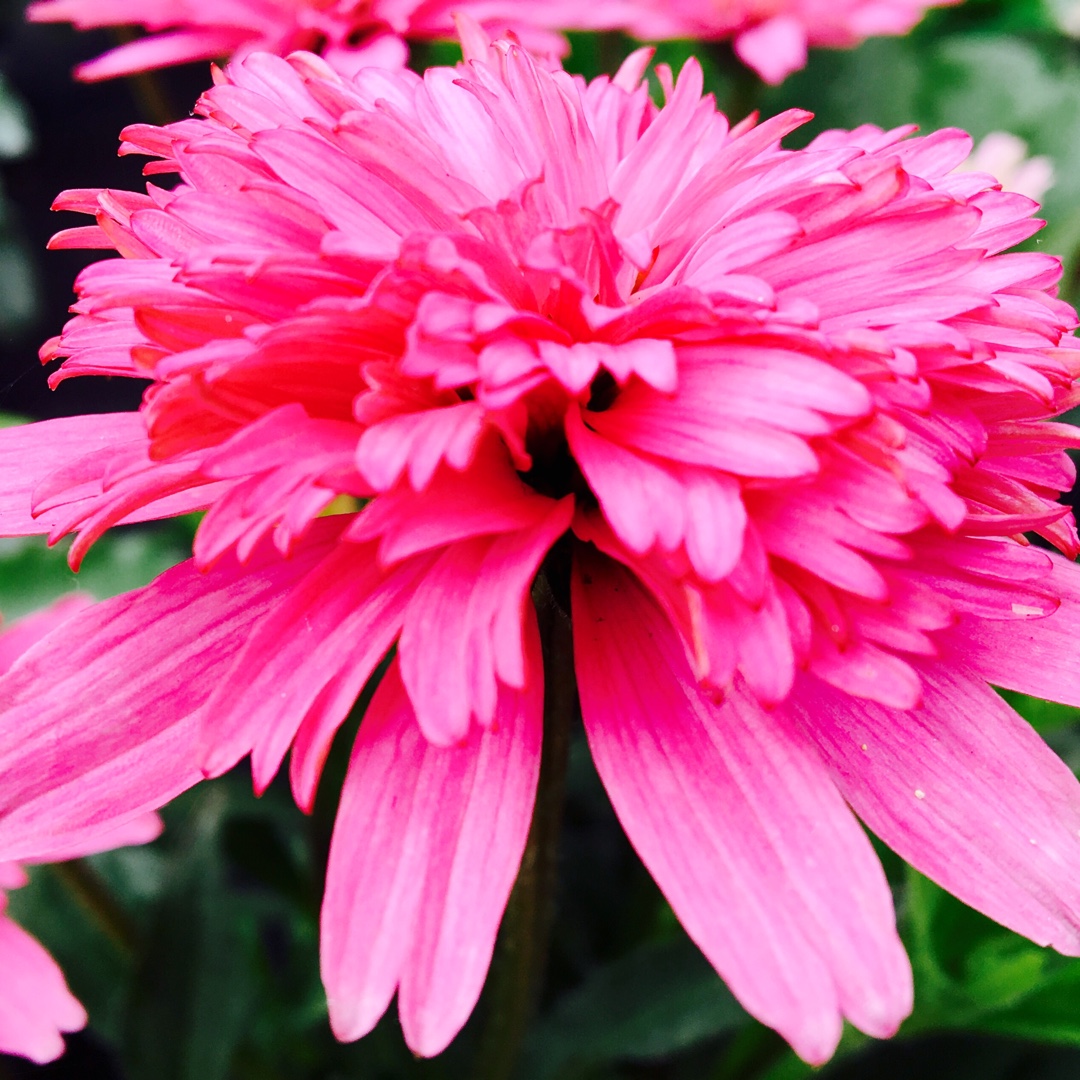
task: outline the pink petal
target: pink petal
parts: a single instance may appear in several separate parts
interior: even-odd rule
[[[1031,728],[979,679],[965,673],[959,662],[918,664],[925,691],[921,707],[903,712],[848,696],[803,676],[785,707],[820,750],[852,808],[898,854],[965,902],[1018,933],[1070,955],[1080,955],[1080,886],[1075,869],[1080,859],[1080,783]]]
[[[764,81],[773,85],[781,83],[791,73],[805,67],[807,60],[807,29],[795,15],[779,15],[739,34],[735,40],[734,50],[741,60],[756,71]]]
[[[65,1048],[61,1033],[79,1030],[86,1024],[86,1013],[67,988],[62,972],[52,958],[38,942],[8,918],[0,914],[0,971],[4,972],[0,984],[0,1053],[17,1054],[37,1063],[48,1062],[60,1056]]]
[[[466,737],[473,718],[485,727],[493,724],[499,685],[523,689],[528,669],[524,661],[523,629],[529,605],[529,591],[544,556],[571,523],[574,501],[569,497],[551,505],[546,519],[532,528],[491,538],[479,538],[450,546],[418,586],[409,604],[399,644],[402,677],[424,734],[437,745],[451,745]]]
[[[411,486],[418,491],[426,487],[443,459],[454,469],[460,471],[466,469],[472,460],[484,429],[484,412],[476,402],[466,402],[452,407],[398,415],[373,426],[362,434],[357,451],[357,464],[361,473],[376,490],[384,491],[391,488],[407,467]]]
[[[575,572],[573,597],[575,656],[587,734],[597,767],[626,831],[686,928],[749,1011],[781,1032],[808,1062],[823,1063],[836,1047],[845,1015],[869,1034],[891,1034],[911,1008],[911,974],[895,929],[888,886],[871,847],[813,752],[742,692],[735,689],[723,706],[712,705],[697,689],[675,633],[633,577],[613,563],[592,558]]]
[[[334,1032],[343,1040],[357,1039],[372,1029],[399,988],[399,1006],[406,1040],[415,1053],[427,1056],[439,1053],[463,1025],[478,998],[490,961],[498,928],[525,847],[539,771],[542,714],[542,667],[534,616],[529,616],[527,634],[528,686],[523,693],[501,690],[496,723],[488,732],[474,727],[464,741],[451,749],[431,746],[420,732],[395,660],[381,683],[362,724],[345,783],[331,847],[322,920],[322,966]]]
[[[200,28],[177,30],[141,38],[112,49],[96,59],[80,64],[75,74],[81,81],[92,82],[178,64],[227,56],[248,36],[242,29],[224,28]]]
[[[3,628],[0,638],[0,674],[6,672],[23,653],[74,614],[93,604],[93,598],[83,593],[70,593],[60,598],[45,608],[34,612]]]
[[[78,459],[104,449],[147,441],[145,422],[137,412],[75,416],[0,429],[0,535],[11,536],[47,533],[63,511],[50,511],[36,518],[30,515],[33,495],[41,480]]]
[[[269,553],[242,568],[230,559],[203,575],[189,562],[167,571],[146,588],[105,601],[75,615],[22,656],[0,682],[0,859],[30,858],[81,845],[160,806],[203,777],[196,752],[197,711],[228,670],[255,627],[335,540],[341,524],[328,521],[289,561]]]
[[[323,709],[320,742],[328,743],[366,682],[397,637],[416,580],[431,562],[416,558],[386,573],[378,566],[373,545],[342,543],[329,552],[293,589],[274,614],[255,631],[235,659],[230,676],[221,682],[201,712],[203,767],[210,776],[226,772],[246,753],[252,752],[256,786],[261,790],[271,781],[303,720],[329,682],[343,676],[350,692],[339,692],[336,710]]]

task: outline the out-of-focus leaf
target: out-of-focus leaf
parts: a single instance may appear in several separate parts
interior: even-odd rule
[[[1059,730],[1075,723],[1080,717],[1080,710],[1070,706],[1047,701],[1010,691],[1002,691],[1002,697],[1038,731],[1043,734]]]
[[[29,885],[9,893],[9,914],[40,940],[60,964],[73,991],[86,1007],[95,1031],[109,1039],[116,1037],[122,1028],[125,1008],[125,988],[132,972],[132,956],[95,909],[92,886],[94,869],[71,865],[29,867]],[[125,918],[129,914],[121,904],[119,910]]]
[[[687,938],[648,944],[612,964],[599,968],[581,985],[560,999],[534,1030],[530,1038],[525,1075],[531,1080],[551,1080],[573,1076],[574,1070],[618,1060],[648,1060],[662,1058],[742,1027],[749,1019],[703,956]]]
[[[0,332],[13,333],[30,325],[37,316],[39,308],[39,293],[36,269],[24,243],[4,225],[0,222]],[[0,198],[0,217],[4,217],[4,208]],[[2,128],[2,113],[0,113],[0,128]]]
[[[979,1034],[949,1032],[908,1041],[873,1043],[866,1042],[858,1054],[837,1061],[819,1072],[803,1065],[801,1072],[791,1071],[785,1076],[771,1072],[755,1080],[794,1080],[818,1074],[822,1080],[980,1080],[1074,1080],[1080,1073],[1080,1059],[1074,1049],[1061,1047],[1040,1047],[1012,1039],[992,1038]]]
[[[11,160],[21,157],[28,153],[33,147],[33,137],[29,114],[25,104],[12,88],[6,78],[0,72],[0,159]]]
[[[33,537],[0,540],[0,609],[5,619],[12,619],[41,607],[62,594],[76,590],[85,591],[100,599],[143,586],[166,569],[190,555],[190,543],[184,523],[168,523],[119,529],[102,538],[91,550],[77,575],[67,565],[66,554],[71,542],[66,539],[50,549],[43,538]]]
[[[252,955],[256,940],[254,915],[226,885],[219,835],[225,814],[226,800],[221,788],[207,788],[187,829],[183,849],[172,865],[170,877],[155,908],[133,983],[127,1012],[123,1056],[131,1080],[227,1080],[234,1054],[244,1035],[257,993]]]
[[[1080,959],[1065,957],[1031,942],[985,918],[912,870],[909,876],[903,923],[905,938],[916,974],[916,1010],[905,1030],[980,1030],[1080,1046]]]

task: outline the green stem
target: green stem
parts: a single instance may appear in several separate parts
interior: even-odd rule
[[[518,877],[503,922],[489,989],[490,1013],[480,1046],[475,1077],[479,1080],[508,1080],[514,1073],[545,974],[557,876],[558,841],[561,828],[571,726],[578,709],[570,620],[555,598],[563,582],[548,583],[552,567],[538,578],[534,593],[543,651],[545,690],[543,750],[537,797],[529,836]]]
[[[179,119],[180,115],[171,101],[159,77],[153,72],[145,71],[127,76],[127,81],[147,122],[160,126],[166,125]],[[112,32],[119,44],[126,44],[142,36],[130,28],[118,27]]]
[[[126,954],[132,954],[137,948],[137,932],[129,916],[117,903],[97,873],[84,860],[74,860],[53,865],[52,870],[75,899],[89,914],[97,926],[117,949]]]
[[[759,107],[761,96],[765,86],[756,73],[739,60],[730,44],[719,43],[712,46],[712,52],[729,85],[720,96],[720,106],[732,125],[739,123]]]

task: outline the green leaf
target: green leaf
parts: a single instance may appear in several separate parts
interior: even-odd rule
[[[563,996],[540,1022],[530,1036],[525,1074],[530,1080],[571,1077],[574,1070],[619,1060],[649,1060],[662,1058],[742,1027],[750,1020],[698,949],[684,936],[677,940],[646,944],[620,960],[597,969],[583,984]]]

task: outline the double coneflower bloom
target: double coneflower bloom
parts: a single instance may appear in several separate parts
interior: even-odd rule
[[[829,131],[798,151],[779,142],[809,118],[799,111],[733,128],[703,91],[699,65],[656,72],[667,100],[657,108],[643,83],[649,52],[634,53],[615,76],[585,83],[465,24],[465,63],[424,73],[366,69],[350,80],[313,55],[251,55],[218,76],[191,120],[124,131],[123,152],[149,155],[147,191],[71,190],[57,204],[97,220],[57,235],[53,246],[116,249],[80,275],[74,316],[44,358],[67,357],[52,379],[103,374],[149,381],[139,412],[56,420],[0,432],[0,530],[75,535],[72,564],[112,525],[203,509],[192,558],[141,590],[82,610],[24,655],[0,682],[0,859],[32,858],[119,826],[250,754],[258,787],[268,785],[288,753],[296,801],[310,807],[329,746],[363,686],[390,659],[359,730],[336,822],[323,913],[323,970],[335,1032],[354,1039],[374,1026],[396,992],[406,1039],[418,1054],[437,1054],[463,1025],[479,994],[529,829],[541,755],[545,651],[532,592],[548,620],[569,617],[581,710],[593,758],[625,830],[687,930],[745,1006],[814,1063],[831,1055],[845,1017],[870,1035],[890,1035],[911,1008],[911,979],[884,875],[859,819],[905,859],[973,906],[1035,941],[1080,955],[1080,786],[989,683],[1079,704],[1077,532],[1057,494],[1073,485],[1078,429],[1051,419],[1080,402],[1074,311],[1055,297],[1058,261],[1036,253],[999,254],[1034,233],[1033,203],[959,167],[971,149],[962,132]]]

